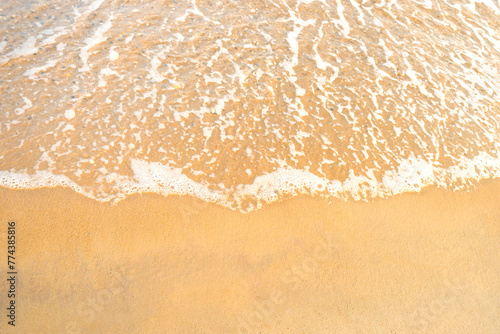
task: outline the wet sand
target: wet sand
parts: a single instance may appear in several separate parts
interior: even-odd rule
[[[243,214],[187,197],[163,197],[153,194],[135,195],[115,205],[99,203],[61,188],[24,191],[0,189],[0,210],[2,221],[0,248],[6,256],[7,221],[12,220],[17,224],[18,297],[16,327],[6,326],[6,316],[1,317],[0,332],[7,333],[371,333],[498,333],[500,329],[500,180],[489,180],[470,192],[454,192],[429,188],[418,194],[405,194],[368,203],[329,202],[304,196],[271,205],[259,211]],[[6,284],[0,284],[0,307],[6,313]],[[6,263],[1,261],[1,277],[5,277]]]

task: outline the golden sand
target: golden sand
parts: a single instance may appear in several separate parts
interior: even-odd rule
[[[43,189],[26,191],[0,190],[0,210],[2,221],[0,248],[6,257],[7,220],[17,223],[17,245],[18,287],[16,328],[8,327],[5,315],[1,316],[0,333],[13,333],[498,333],[500,329],[500,180],[484,182],[472,192],[452,192],[430,188],[419,194],[407,194],[368,203],[326,202],[318,199],[301,197],[274,204],[256,212],[243,214],[185,197],[163,197],[151,194],[133,196],[115,205],[99,203],[64,189]],[[5,312],[7,284],[0,284],[0,307]],[[2,261],[1,277],[5,277],[6,261]]]

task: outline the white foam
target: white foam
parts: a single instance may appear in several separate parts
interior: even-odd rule
[[[112,24],[111,22],[112,18],[110,18],[96,30],[93,36],[84,40],[86,44],[81,50],[80,53],[80,57],[83,63],[83,67],[79,69],[79,72],[86,72],[90,70],[88,63],[88,59],[90,55],[89,50],[107,39],[103,35],[111,28]]]
[[[114,61],[118,59],[119,57],[119,53],[115,51],[114,50],[115,47],[111,47],[110,49],[109,56],[110,61]]]
[[[75,111],[71,109],[72,110],[66,110],[64,114],[65,118],[67,118],[69,120],[73,119],[75,116]]]
[[[57,28],[47,30],[46,33],[51,35],[40,42],[40,47],[42,46],[49,45],[55,43],[58,37],[65,35],[68,31],[63,27],[55,27]]]
[[[15,109],[16,115],[20,115],[24,113],[25,111],[33,106],[32,102],[26,97],[22,96],[22,98],[25,104],[25,106],[21,107]]]
[[[49,60],[45,65],[38,67],[32,68],[28,70],[24,73],[24,75],[30,77],[30,79],[34,79],[35,77],[34,75],[37,73],[44,71],[52,67],[53,67],[57,64],[57,60]]]
[[[274,202],[284,195],[295,195],[307,193],[344,199],[352,198],[356,200],[390,196],[407,192],[416,192],[429,185],[433,185],[454,190],[462,189],[473,181],[489,178],[500,177],[500,158],[482,153],[471,159],[463,158],[457,165],[447,168],[441,168],[430,163],[421,157],[412,157],[402,161],[397,168],[385,172],[381,181],[377,181],[372,171],[368,170],[364,175],[356,175],[351,171],[348,178],[343,182],[322,178],[307,171],[285,167],[255,178],[252,184],[243,184],[230,191],[211,190],[206,186],[190,179],[181,172],[182,168],[174,168],[155,162],[132,159],[130,165],[133,172],[133,177],[111,173],[104,175],[103,179],[114,189],[110,192],[96,192],[97,187],[88,189],[80,186],[65,176],[52,174],[48,171],[38,171],[34,174],[18,173],[0,170],[0,186],[12,189],[28,189],[59,186],[68,187],[85,196],[101,201],[118,201],[134,193],[152,192],[166,196],[171,195],[188,195],[233,209],[246,212],[261,208],[264,203]],[[250,207],[242,206],[249,197],[257,200],[257,204]],[[95,163],[92,158],[89,163]],[[81,172],[75,171],[76,176]]]
[[[1,43],[0,41],[0,52],[3,52],[4,49],[7,44],[7,43],[6,41],[2,41]]]
[[[344,10],[344,6],[342,4],[341,0],[336,0],[337,4],[337,13],[339,17],[339,20],[335,20],[335,21],[340,27],[344,36],[346,37],[349,35],[350,29],[349,23],[346,19],[343,14]]]
[[[149,76],[153,81],[157,82],[161,82],[166,79],[158,72],[158,68],[161,64],[161,62],[157,56],[156,56],[152,58],[151,63],[151,68],[149,71]]]
[[[26,56],[37,52],[39,47],[35,47],[36,40],[37,40],[35,36],[30,36],[22,45],[4,56],[0,58],[0,64],[2,64],[8,62],[9,60],[24,56]]]

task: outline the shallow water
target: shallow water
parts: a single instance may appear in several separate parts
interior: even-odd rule
[[[32,2],[24,4],[0,0],[0,185],[11,188],[29,188],[63,185],[98,200],[117,200],[136,192],[151,191],[163,194],[188,194],[246,212],[288,195],[309,192],[324,196],[361,199],[419,190],[430,183],[454,189],[465,188],[480,179],[500,176],[500,4],[493,0],[471,1],[249,1],[122,1]]]

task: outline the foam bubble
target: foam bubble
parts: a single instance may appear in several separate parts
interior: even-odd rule
[[[109,57],[110,61],[114,61],[118,59],[119,57],[119,53],[115,51],[114,52],[114,47],[112,47],[110,48]]]
[[[233,209],[248,212],[262,207],[262,203],[271,203],[277,201],[281,195],[295,195],[303,193],[317,194],[327,192],[326,195],[345,199],[349,197],[358,200],[373,197],[384,197],[401,193],[419,191],[424,187],[430,185],[446,186],[459,180],[464,184],[487,177],[500,177],[500,159],[483,153],[471,159],[463,159],[460,164],[445,169],[434,166],[420,157],[403,160],[398,167],[385,173],[379,183],[370,171],[365,175],[356,175],[351,173],[348,179],[343,182],[321,178],[307,171],[288,168],[279,169],[273,172],[256,177],[252,184],[240,185],[231,195],[231,201],[227,193],[211,190],[207,187],[190,179],[179,169],[156,163],[133,159],[131,165],[134,175],[130,178],[113,174],[106,176],[114,188],[113,194],[96,192],[78,185],[65,176],[51,174],[47,171],[41,171],[31,174],[0,171],[0,186],[13,189],[26,189],[61,186],[68,187],[85,196],[101,201],[118,201],[133,193],[152,192],[164,195],[189,195],[210,202],[214,202]],[[255,200],[258,204],[252,204],[249,199]]]
[[[69,120],[73,119],[75,116],[75,111],[71,109],[70,110],[66,110],[64,113],[65,118],[67,118]]]

